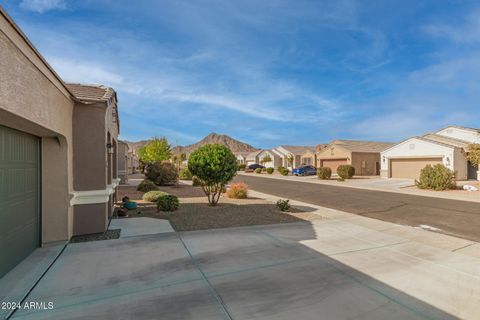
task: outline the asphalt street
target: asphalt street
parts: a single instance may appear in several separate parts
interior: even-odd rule
[[[235,178],[235,182],[244,182],[253,190],[285,198],[292,199],[347,212],[404,225],[417,226],[427,226],[440,229],[439,232],[475,241],[480,241],[480,203],[411,195],[390,192],[376,191],[301,182],[280,180],[253,176],[240,175]]]

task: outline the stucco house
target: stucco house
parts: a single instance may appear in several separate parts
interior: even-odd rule
[[[301,159],[300,161],[302,165],[309,165],[316,166],[317,164],[317,158],[316,153],[314,149],[308,149],[304,151],[305,152],[301,155]]]
[[[394,144],[392,143],[350,140],[335,140],[316,153],[319,167],[327,167],[331,168],[333,173],[336,173],[338,166],[348,164],[354,166],[356,175],[380,175],[380,153]]]
[[[473,179],[478,179],[477,169],[467,160],[468,146],[471,143],[480,143],[480,129],[462,127],[460,126],[450,126],[433,133],[429,133],[422,136],[417,136],[409,138],[383,151],[381,155],[381,173],[382,177],[391,178],[405,178],[416,179],[419,177],[421,169],[428,164],[442,164],[454,171],[458,180]]]
[[[247,166],[253,164],[257,163],[257,164],[261,163],[259,161],[259,154],[264,150],[258,150],[253,152],[252,152],[247,155],[246,158],[246,164]]]
[[[262,150],[258,155],[259,162],[258,163],[268,168],[270,167],[273,168],[278,168],[282,163],[282,159],[275,153],[271,150]],[[270,161],[266,161],[269,157]]]
[[[307,146],[298,146],[286,145],[282,145],[275,148],[271,149],[271,152],[276,155],[281,159],[279,166],[282,166],[291,170],[300,166],[303,165],[302,161],[302,157],[306,151],[313,151],[315,147]],[[288,161],[289,157],[293,157],[293,162],[291,163]]]
[[[118,167],[118,177],[120,180],[120,184],[125,184],[128,180],[128,175],[129,171],[128,167],[129,155],[129,146],[126,142],[122,141],[118,141],[118,155],[117,159]]]
[[[135,149],[134,149],[129,146],[128,156],[127,161],[127,169],[129,174],[138,172],[139,170],[140,163]]]
[[[99,86],[84,86],[77,84],[66,85],[4,10],[0,8],[0,191],[0,278],[37,248],[47,244],[67,241],[74,235],[102,232],[106,230],[109,216],[112,212],[118,178],[117,173],[117,146],[119,127],[116,92],[110,88]]]
[[[237,163],[240,164],[246,164],[247,162],[247,158],[249,154],[249,152],[234,152],[235,157],[236,155]]]

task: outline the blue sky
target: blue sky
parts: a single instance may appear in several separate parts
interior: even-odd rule
[[[480,127],[480,4],[476,1],[348,1],[292,0],[288,1],[224,0],[161,1],[79,0],[4,0],[2,4],[48,61],[66,81],[109,85],[117,90],[120,102],[121,138],[136,140],[165,135],[173,144],[191,144],[211,132],[223,133],[256,146],[266,148],[281,144],[313,145],[335,139],[365,139],[383,141],[397,141],[412,135],[422,134],[450,124]]]

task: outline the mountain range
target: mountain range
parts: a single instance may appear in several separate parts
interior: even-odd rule
[[[189,154],[199,148],[207,144],[219,144],[227,146],[232,152],[237,153],[248,153],[260,150],[248,144],[232,138],[228,135],[213,133],[211,133],[205,137],[201,140],[193,144],[185,146],[177,146],[172,149],[172,153],[184,153]],[[130,147],[130,148],[135,150],[147,144],[151,140],[143,140],[135,142],[125,141]]]

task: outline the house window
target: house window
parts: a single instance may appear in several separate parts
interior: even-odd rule
[[[366,168],[367,164],[367,161],[363,161],[362,160],[361,165],[362,168]]]

